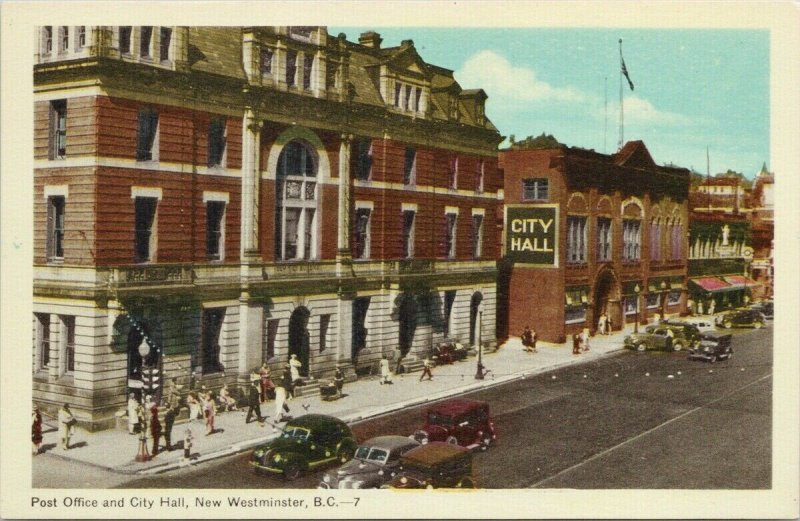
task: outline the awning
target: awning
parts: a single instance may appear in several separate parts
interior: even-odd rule
[[[761,286],[762,284],[748,277],[740,275],[735,275],[731,276],[724,276],[723,279],[729,284],[737,289],[744,289],[747,287],[752,287]]]
[[[690,279],[690,281],[705,291],[713,293],[716,292],[720,292],[731,291],[739,289],[716,277],[700,277]]]

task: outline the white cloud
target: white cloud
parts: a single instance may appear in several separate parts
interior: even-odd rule
[[[654,124],[659,125],[688,125],[692,123],[692,119],[690,117],[677,113],[659,110],[648,100],[635,96],[624,97],[624,117],[626,123]],[[610,114],[619,114],[619,102],[609,104]],[[597,117],[602,117],[602,112]]]
[[[492,51],[484,50],[470,57],[464,64],[461,69],[455,72],[456,78],[464,88],[473,88],[478,85],[485,90],[489,96],[495,99],[506,99],[514,101],[557,101],[580,102],[585,100],[585,96],[579,91],[571,87],[563,88],[558,88],[538,79],[533,69],[513,66],[506,58]]]

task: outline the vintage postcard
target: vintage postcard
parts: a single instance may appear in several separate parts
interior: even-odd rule
[[[4,2],[2,58],[2,422],[0,515],[5,518],[789,518],[798,517],[798,310],[797,229],[800,24],[792,2],[445,2]]]

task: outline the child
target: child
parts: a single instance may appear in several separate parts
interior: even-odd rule
[[[184,453],[183,457],[184,461],[190,460],[193,437],[190,429],[188,427],[185,431],[183,443]]]

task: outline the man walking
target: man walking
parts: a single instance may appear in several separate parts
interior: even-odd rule
[[[420,377],[419,381],[422,381],[427,374],[428,380],[432,380],[432,372],[431,370],[432,366],[432,362],[429,357],[426,357],[423,362],[423,371]]]
[[[248,409],[245,423],[247,424],[251,422],[251,417],[255,414],[257,422],[262,422],[262,419],[260,407],[260,402],[261,396],[258,382],[251,382],[248,394]]]
[[[150,431],[152,438],[152,456],[154,457],[158,454],[159,444],[162,432],[162,428],[159,417],[158,406],[154,403],[151,408]]]
[[[65,403],[58,413],[58,425],[59,423],[58,431],[62,450],[68,450],[70,445],[70,438],[73,431],[73,427],[76,422],[75,418],[71,412],[69,404]]]
[[[526,352],[533,352],[532,346],[533,342],[533,338],[531,330],[529,326],[525,326],[524,330],[521,336],[521,339],[523,347]]]
[[[171,433],[176,418],[179,410],[177,407],[168,406],[168,408],[165,414],[165,423],[163,435],[164,435],[166,450],[170,451],[172,450],[171,437]]]

